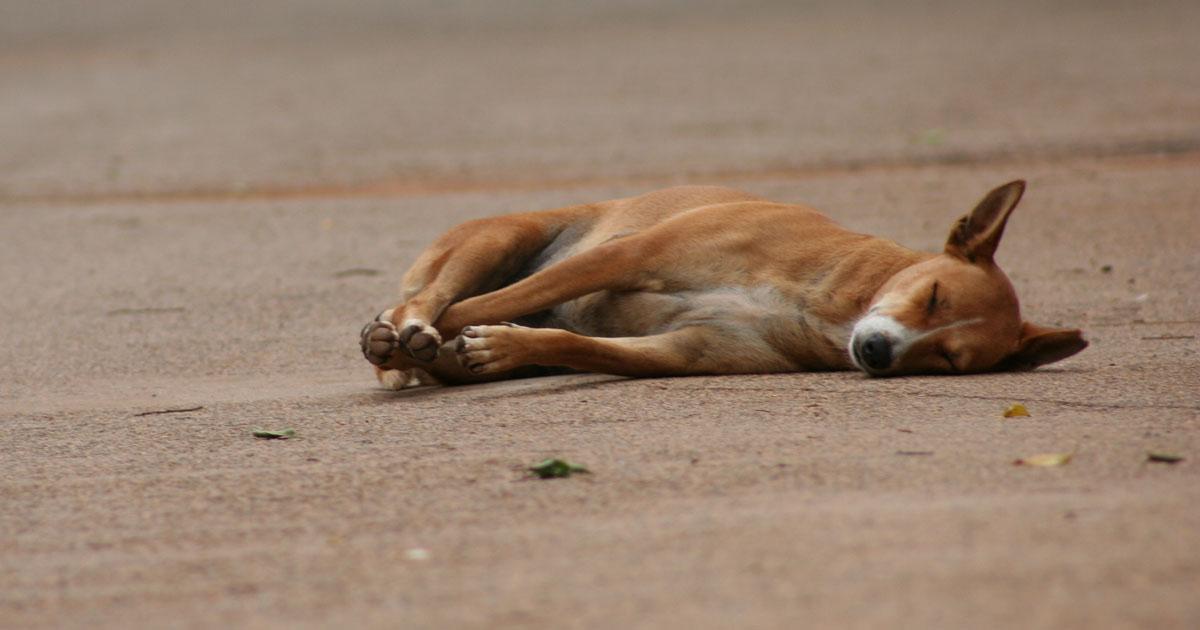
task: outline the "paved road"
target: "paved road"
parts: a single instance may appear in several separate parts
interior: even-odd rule
[[[1200,77],[1196,3],[1059,5],[920,3],[911,5],[673,2],[565,6],[536,3],[346,2],[171,3],[125,0],[101,4],[66,2],[0,4],[0,528],[0,627],[240,626],[567,627],[1195,627],[1200,621],[1200,258]],[[939,247],[952,220],[991,186],[1018,176],[1031,182],[999,253],[1032,320],[1084,327],[1093,347],[1064,363],[1029,374],[871,380],[852,373],[637,380],[585,375],[398,393],[379,391],[355,347],[358,325],[387,304],[403,268],[439,231],[473,216],[607,198],[683,181],[723,183],[821,208],[846,225],[926,249]],[[551,455],[588,464],[594,475],[557,482],[526,481],[521,467]],[[1036,452],[1077,452],[1062,469],[1019,469],[1011,461]],[[270,443],[249,437],[253,428],[295,427],[300,439]],[[1145,463],[1150,450],[1184,455],[1177,465]],[[1009,402],[1025,402],[1032,418],[1001,419]]]

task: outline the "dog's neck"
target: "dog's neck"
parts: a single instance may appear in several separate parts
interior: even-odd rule
[[[833,324],[852,323],[864,315],[881,287],[896,274],[906,268],[932,258],[935,254],[913,250],[886,239],[875,237],[866,237],[855,246],[830,256],[830,264],[819,272],[818,276],[814,277],[809,289],[827,297],[810,300],[814,313]]]
[[[804,291],[808,296],[805,317],[807,327],[824,338],[819,362],[830,368],[853,368],[847,348],[851,331],[855,323],[865,315],[880,288],[897,273],[906,268],[932,258],[934,254],[908,249],[889,240],[875,237],[868,237],[851,248],[830,258],[830,265],[811,277]]]

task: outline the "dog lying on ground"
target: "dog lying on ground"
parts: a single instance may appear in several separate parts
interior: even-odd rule
[[[681,186],[626,199],[469,221],[451,230],[422,253],[403,278],[401,303],[381,314],[361,331],[361,349],[385,385],[398,389],[428,375],[447,385],[522,376],[539,366],[640,377],[857,369],[874,376],[971,373],[1032,368],[1069,357],[1088,346],[1078,330],[1043,327],[1022,320],[1013,286],[992,259],[1007,221],[1024,191],[1024,181],[1014,181],[989,192],[972,212],[955,222],[942,254],[918,253],[883,239],[848,231],[807,206],[776,203],[729,188]]]

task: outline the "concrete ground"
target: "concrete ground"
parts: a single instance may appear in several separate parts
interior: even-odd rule
[[[915,627],[1194,628],[1200,625],[1200,165],[1200,7],[1197,3],[849,3],[625,1],[601,5],[524,2],[78,2],[0,3],[0,627],[503,627],[672,628]],[[722,183],[819,207],[847,226],[936,250],[953,220],[989,188],[1016,176],[1031,182],[999,253],[1033,321],[1083,327],[1093,345],[1081,355],[1033,373],[874,380],[852,373],[632,380],[586,374],[394,393],[379,389],[357,349],[358,327],[390,302],[401,272],[428,240],[464,218],[620,196],[678,182]],[[532,482],[522,468],[552,455],[587,464],[593,475]],[[1041,452],[1075,452],[1063,468],[1013,467],[1012,460]],[[256,441],[252,429],[290,427],[297,439]],[[1178,464],[1148,463],[1149,451],[1184,456]],[[1003,419],[1012,402],[1025,403],[1032,417]]]

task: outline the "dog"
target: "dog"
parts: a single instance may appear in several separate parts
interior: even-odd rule
[[[941,254],[916,252],[891,241],[850,231],[807,206],[774,202],[730,188],[703,186],[676,187],[625,199],[475,220],[455,227],[425,250],[403,277],[401,302],[369,322],[361,331],[360,348],[383,384],[393,389],[434,380],[446,384],[470,383],[535,374],[549,368],[639,377],[858,369],[869,375],[958,374],[1030,369],[1075,355],[1088,345],[1079,330],[1046,327],[1023,321],[1013,286],[993,258],[1009,217],[1025,190],[1020,179],[994,189],[954,224]]]

